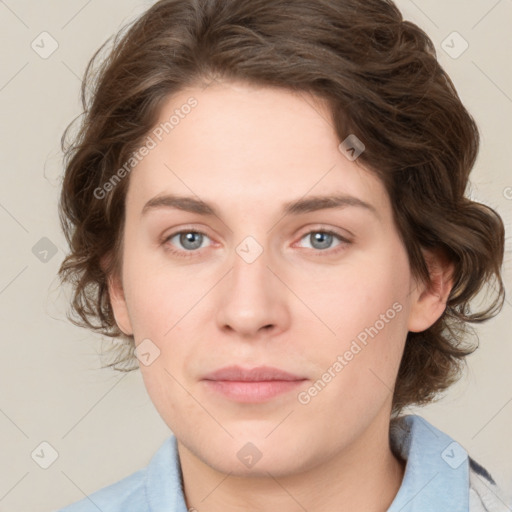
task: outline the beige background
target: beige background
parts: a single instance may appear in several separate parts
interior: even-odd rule
[[[65,319],[66,297],[59,289],[56,272],[67,248],[59,227],[56,208],[60,175],[62,171],[59,143],[64,128],[80,111],[79,97],[80,78],[90,57],[105,39],[153,2],[137,0],[56,0],[49,2],[0,0],[1,66],[0,70],[1,150],[0,226],[2,231],[0,278],[0,312],[3,329],[0,365],[0,428],[1,449],[0,478],[0,511],[35,511],[48,512],[72,502],[145,466],[169,433],[147,396],[139,371],[127,375],[99,369],[100,338],[74,326]],[[449,72],[465,104],[476,119],[482,132],[482,148],[473,176],[473,197],[496,208],[506,221],[508,232],[505,278],[508,290],[512,290],[511,231],[512,216],[511,129],[512,105],[511,36],[512,0],[398,0],[405,17],[420,25],[435,42],[441,62]],[[512,489],[512,445],[511,438],[512,402],[512,347],[510,335],[512,304],[510,299],[500,316],[479,329],[481,347],[468,361],[470,367],[463,380],[453,387],[442,401],[417,412],[458,441],[478,461],[488,468],[502,486]],[[47,470],[40,467],[30,455],[45,441],[55,449],[59,456]],[[49,36],[39,36],[46,30],[58,44],[56,52],[44,59],[30,47],[45,38],[45,50],[51,49]],[[35,256],[48,241],[39,242],[45,236],[57,252],[48,254],[46,263]],[[463,49],[462,40],[450,35],[456,30],[470,46],[456,59],[455,53]],[[441,48],[444,40],[451,46],[452,58]],[[52,451],[43,445],[44,462]]]

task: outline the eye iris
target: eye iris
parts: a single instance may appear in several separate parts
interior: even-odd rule
[[[193,232],[189,232],[185,233],[180,234],[180,244],[181,244],[186,248],[191,250],[194,249],[200,248],[202,244],[202,234]],[[192,246],[187,246],[188,242],[192,242]],[[193,241],[194,238],[196,238],[196,242]]]
[[[327,233],[321,232],[317,232],[309,236],[313,237],[311,238],[313,247],[320,249],[330,248],[329,247],[332,242],[333,235]],[[315,245],[316,242],[320,242],[320,247],[316,246]]]

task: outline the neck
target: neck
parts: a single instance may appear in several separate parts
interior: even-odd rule
[[[178,447],[182,472],[185,499],[189,510],[216,512],[278,510],[282,512],[295,512],[300,509],[315,512],[364,510],[368,512],[384,512],[389,508],[401,485],[405,470],[405,462],[393,455],[389,443],[389,418],[384,422],[374,423],[348,447],[304,471],[276,477],[269,470],[268,476],[248,477],[222,473],[202,461],[178,441]]]

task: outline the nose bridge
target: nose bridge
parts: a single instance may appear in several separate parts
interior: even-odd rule
[[[244,301],[247,295],[247,300],[263,300],[269,296],[269,288],[274,284],[270,282],[272,275],[268,268],[270,263],[268,246],[261,236],[247,235],[235,248],[235,254],[232,261],[233,269],[231,277],[231,285],[240,300]]]
[[[218,315],[219,327],[224,328],[228,326],[242,334],[254,334],[261,328],[270,326],[283,328],[283,324],[286,320],[286,308],[284,303],[283,286],[268,267],[272,267],[270,255],[266,242],[259,237],[248,235],[236,246],[231,262],[232,269],[228,276],[223,290]]]

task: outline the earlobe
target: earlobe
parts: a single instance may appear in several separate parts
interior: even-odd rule
[[[116,275],[111,275],[107,278],[108,282],[108,289],[110,301],[116,323],[120,330],[126,335],[132,335],[133,331],[124,293],[120,276]]]
[[[431,283],[429,287],[426,283],[419,283],[416,292],[416,296],[411,307],[408,330],[412,332],[421,332],[429,328],[441,317],[445,310],[447,301],[453,286],[453,277],[454,265],[439,251],[423,251],[424,256],[428,267],[431,278]]]

